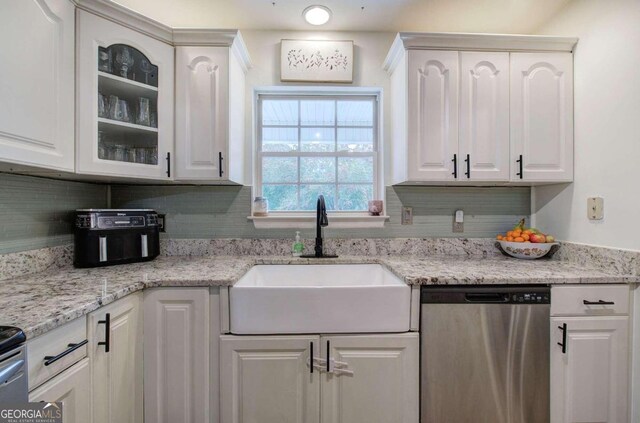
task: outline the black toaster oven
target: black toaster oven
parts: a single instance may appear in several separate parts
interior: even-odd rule
[[[154,210],[148,209],[83,209],[75,211],[74,251],[74,266],[79,267],[93,267],[147,261],[152,260],[159,255],[159,236],[158,215]]]

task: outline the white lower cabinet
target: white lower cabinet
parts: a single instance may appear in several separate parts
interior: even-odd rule
[[[418,423],[419,343],[417,332],[403,334],[328,336],[221,336],[221,423],[339,422],[360,423]],[[327,367],[327,351],[330,362]]]
[[[210,411],[210,374],[209,370],[210,348],[210,317],[209,288],[160,288],[144,291],[144,334],[145,338],[144,351],[145,421],[149,423],[201,423],[210,421],[210,414],[217,413],[217,409]]]
[[[91,383],[90,360],[86,358],[69,368],[30,393],[29,398],[30,402],[63,402],[63,423],[92,423],[91,402]]]
[[[616,309],[629,310],[627,305],[618,304],[618,300],[629,302],[628,287],[626,297],[620,298],[620,288],[608,288],[603,286],[600,290],[598,298],[593,296],[593,287],[578,289],[574,287],[560,287],[552,289],[552,302],[561,300],[566,303],[569,296],[576,296],[584,310],[575,310],[573,316],[555,316],[551,318],[551,348],[550,379],[551,423],[629,423],[629,376],[630,372],[629,341],[629,315],[616,315]],[[603,305],[588,305],[583,302],[595,302],[604,301]],[[561,309],[555,306],[556,313]]]
[[[93,393],[93,423],[141,423],[143,419],[143,342],[142,313],[142,292],[129,295],[90,314],[88,319],[89,355],[91,362]]]

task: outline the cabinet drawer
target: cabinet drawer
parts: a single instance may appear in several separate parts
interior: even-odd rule
[[[588,315],[594,316],[601,315],[624,315],[629,313],[630,290],[629,285],[582,285],[578,286],[556,286],[552,287],[551,298],[551,316]]]
[[[27,342],[27,347],[29,378],[29,391],[34,389],[80,360],[87,356],[87,345],[82,346],[67,354],[57,360],[49,360],[50,364],[46,365],[45,357],[54,357],[60,355],[71,348],[68,344],[77,344],[86,340],[87,336],[86,315],[74,320],[41,336]]]

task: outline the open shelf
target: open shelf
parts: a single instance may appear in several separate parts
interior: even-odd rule
[[[137,91],[137,95],[144,95],[148,96],[158,92],[158,88],[153,86],[149,85],[108,73],[100,71],[98,71],[99,82],[101,87],[109,88],[122,89],[123,87],[129,91]]]
[[[105,125],[107,128],[112,127],[116,127],[116,130],[122,133],[129,134],[143,133],[144,134],[155,133],[159,132],[157,128],[140,125],[131,123],[118,121],[105,118],[98,118],[99,127],[102,129]]]

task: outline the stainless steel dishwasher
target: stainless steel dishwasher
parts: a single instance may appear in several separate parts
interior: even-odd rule
[[[496,286],[490,287],[448,286],[444,287],[422,287],[421,300],[421,423],[549,423],[549,344],[550,288],[545,286]]]
[[[24,332],[18,328],[7,326],[0,326],[0,404],[22,404],[28,402],[28,384],[27,369],[26,338]]]

